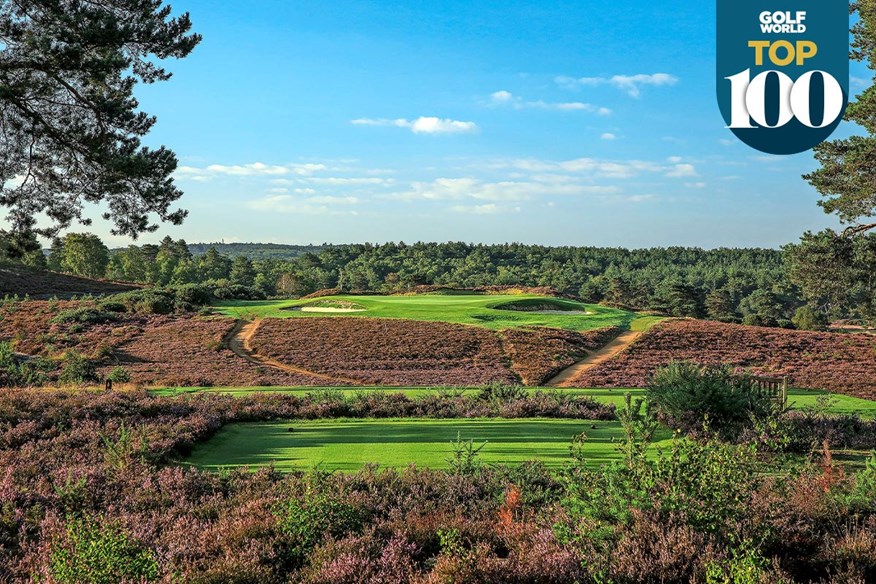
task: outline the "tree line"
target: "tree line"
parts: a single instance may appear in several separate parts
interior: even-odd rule
[[[486,286],[550,287],[562,293],[578,296],[585,301],[668,314],[768,326],[810,326],[796,322],[798,310],[806,304],[800,289],[789,279],[782,251],[771,249],[704,249],[683,247],[639,249],[584,247],[552,247],[519,244],[417,243],[362,244],[325,246],[286,260],[261,255],[257,244],[246,244],[257,260],[239,253],[232,255],[219,252],[214,246],[192,245],[166,237],[158,244],[133,245],[112,251],[95,235],[71,233],[55,242],[46,256],[30,254],[19,261],[70,274],[145,284],[159,287],[192,284],[251,288],[253,297],[300,297],[326,288],[350,292],[397,293],[428,285],[468,288]]]

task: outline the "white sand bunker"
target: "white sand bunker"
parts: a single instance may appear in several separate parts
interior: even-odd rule
[[[309,306],[296,306],[289,309],[295,311],[318,313],[350,313],[363,312],[367,309],[361,308],[345,308],[331,307]]]

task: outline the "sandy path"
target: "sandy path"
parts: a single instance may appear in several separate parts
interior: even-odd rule
[[[644,331],[625,331],[602,348],[590,354],[580,361],[563,370],[547,382],[544,386],[555,387],[573,387],[572,382],[579,375],[614,357],[628,347],[642,335]]]
[[[307,376],[331,382],[354,386],[362,385],[361,381],[327,375],[286,364],[264,355],[257,354],[251,347],[251,340],[257,331],[261,321],[257,320],[252,321],[238,320],[235,326],[228,334],[226,343],[229,349],[240,357],[256,365],[268,367],[294,374]]]

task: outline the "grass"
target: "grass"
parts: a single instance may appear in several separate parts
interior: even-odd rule
[[[485,464],[517,464],[530,460],[539,460],[552,467],[558,467],[570,460],[569,446],[573,437],[584,431],[588,438],[584,445],[587,463],[597,466],[619,457],[618,447],[623,441],[620,422],[541,419],[512,420],[500,419],[392,419],[388,420],[344,420],[290,421],[228,425],[211,439],[197,446],[185,463],[206,469],[217,470],[225,467],[248,466],[255,468],[272,464],[280,471],[305,470],[316,466],[329,471],[354,471],[369,463],[377,463],[385,467],[403,467],[412,464],[433,468],[447,468],[454,449],[452,444],[459,436],[464,440],[473,440],[476,446],[486,443],[478,458]],[[667,430],[658,434],[655,446],[667,445],[671,435]]]
[[[610,326],[628,327],[637,317],[632,312],[562,299],[533,295],[484,295],[470,294],[448,295],[428,295],[402,296],[358,296],[346,295],[330,297],[331,302],[364,308],[363,312],[347,313],[303,312],[292,308],[304,306],[326,306],[327,299],[249,301],[228,301],[217,304],[214,308],[221,314],[249,320],[256,318],[299,318],[331,316],[353,318],[359,317],[396,318],[426,321],[437,321],[480,326],[496,330],[524,326],[543,326],[583,331]],[[559,310],[569,311],[569,314],[546,314],[496,308],[503,305],[528,302],[549,303]]]
[[[184,387],[156,389],[151,392],[155,395],[170,396],[194,393],[216,393],[238,397],[259,393],[275,393],[304,396],[315,391],[337,391],[348,397],[360,393],[379,392],[402,393],[409,397],[414,398],[442,391],[450,391],[471,394],[478,392],[477,388],[441,388],[367,387],[269,387],[226,387],[220,388]],[[834,414],[856,414],[866,419],[876,418],[876,402],[859,398],[837,394],[832,394],[826,391],[802,389],[789,389],[789,406],[793,409],[803,409],[816,407],[819,397],[829,397],[831,402],[826,412]],[[599,402],[613,404],[618,407],[622,406],[625,394],[629,393],[635,398],[644,396],[646,390],[635,388],[575,388],[565,389],[524,388],[531,393],[538,391],[559,391],[566,395],[591,397]]]

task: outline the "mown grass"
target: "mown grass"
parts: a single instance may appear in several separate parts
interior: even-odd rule
[[[485,464],[517,464],[531,460],[539,460],[551,467],[558,467],[570,460],[570,447],[573,437],[584,432],[587,437],[583,447],[587,463],[596,466],[617,458],[624,435],[619,422],[542,419],[415,419],[286,421],[229,425],[208,441],[197,446],[184,463],[215,471],[225,467],[248,466],[255,468],[272,464],[280,471],[305,470],[316,466],[329,471],[353,471],[369,463],[378,463],[384,467],[403,467],[411,464],[432,468],[448,468],[457,436],[483,446],[477,458]],[[671,435],[668,430],[660,430],[653,448],[667,445]]]
[[[414,387],[410,388],[396,387],[266,387],[221,387],[217,388],[189,387],[163,388],[150,391],[155,395],[170,396],[197,393],[216,393],[240,397],[256,393],[276,393],[302,396],[319,391],[339,392],[348,397],[361,393],[379,392],[402,393],[409,397],[414,398],[443,391],[456,392],[467,395],[476,394],[480,390],[476,388],[434,388]],[[820,398],[830,398],[826,413],[831,414],[856,414],[866,419],[876,418],[876,401],[872,401],[819,390],[797,389],[788,389],[788,404],[790,408],[799,410],[816,407]],[[637,388],[524,388],[529,394],[538,391],[558,391],[565,395],[590,397],[599,402],[613,404],[619,408],[623,403],[625,394],[629,393],[634,397],[644,397],[646,390]]]
[[[494,330],[524,326],[543,326],[582,331],[611,326],[628,327],[636,318],[636,314],[628,311],[561,299],[532,295],[480,295],[472,294],[450,295],[427,295],[404,296],[357,296],[347,295],[330,297],[334,301],[363,307],[365,311],[345,313],[303,312],[292,308],[308,305],[320,306],[325,304],[325,299],[253,301],[227,301],[217,304],[214,308],[222,314],[243,319],[266,318],[348,317],[399,318],[414,320],[445,322],[480,326]],[[531,312],[499,309],[503,304],[536,301],[549,303],[570,314],[542,314]]]

